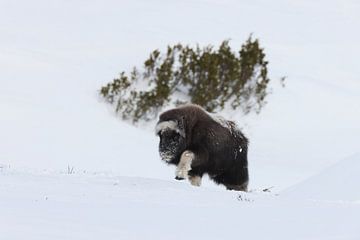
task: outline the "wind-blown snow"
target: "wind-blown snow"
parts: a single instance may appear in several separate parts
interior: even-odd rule
[[[48,1],[42,0],[26,1],[2,0],[0,7],[0,237],[6,239],[174,239],[193,238],[222,239],[243,237],[253,239],[359,239],[359,202],[358,187],[359,157],[345,158],[360,151],[360,85],[359,78],[360,32],[356,30],[360,23],[360,4],[355,0],[283,1],[248,0],[140,1]],[[188,182],[176,182],[174,178],[175,170],[162,162],[157,151],[158,139],[153,135],[154,126],[150,125],[143,129],[122,122],[98,99],[97,90],[124,70],[131,70],[132,66],[140,67],[152,49],[166,49],[167,44],[217,44],[230,37],[232,47],[239,49],[250,33],[259,38],[267,54],[273,91],[266,106],[260,115],[243,116],[226,112],[220,114],[235,121],[250,140],[249,153],[250,189],[271,188],[274,195],[262,193],[250,193],[242,195],[243,201],[239,201],[237,193],[227,191],[206,180],[202,188],[190,187]],[[281,88],[277,79],[287,76],[286,88]],[[63,174],[73,168],[74,175]],[[184,229],[191,231],[190,238]]]

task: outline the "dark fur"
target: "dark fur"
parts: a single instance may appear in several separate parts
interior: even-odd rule
[[[234,122],[223,120],[227,127],[225,127],[221,124],[200,107],[196,105],[187,105],[164,112],[160,116],[159,123],[170,120],[176,122],[177,126],[183,133],[182,135],[178,132],[171,129],[167,129],[158,133],[160,137],[159,152],[172,150],[172,155],[171,159],[168,163],[178,165],[181,154],[186,150],[192,151],[195,155],[189,175],[202,177],[205,173],[218,184],[224,184],[228,189],[246,191],[249,179],[248,174],[248,164],[247,160],[248,144],[248,140],[236,126]]]

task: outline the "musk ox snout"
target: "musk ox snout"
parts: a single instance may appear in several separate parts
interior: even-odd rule
[[[160,137],[159,147],[159,151],[161,159],[169,163],[171,162],[176,164],[176,159],[178,159],[181,154],[185,149],[185,139],[177,132],[171,129],[167,128],[168,129],[164,129],[158,133],[159,139]]]

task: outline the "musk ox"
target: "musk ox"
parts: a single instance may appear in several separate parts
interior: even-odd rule
[[[188,178],[191,184],[200,187],[202,175],[206,174],[217,183],[225,185],[230,190],[247,191],[248,179],[248,165],[247,160],[248,144],[248,140],[239,129],[234,122],[226,120],[220,117],[212,116],[199,106],[190,104],[172,109],[161,114],[155,129],[157,134],[160,138],[159,149],[160,157],[169,164],[173,164],[177,166],[175,175],[178,180]]]

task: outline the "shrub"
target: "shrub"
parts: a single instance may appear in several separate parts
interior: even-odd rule
[[[213,46],[193,48],[179,44],[168,47],[165,54],[161,54],[159,50],[153,51],[144,63],[144,69],[141,74],[136,68],[128,75],[124,72],[117,78],[101,88],[100,94],[106,101],[114,106],[116,111],[124,119],[136,122],[140,120],[150,120],[156,117],[159,112],[166,105],[177,105],[189,102],[195,103],[200,105],[210,112],[219,111],[228,106],[234,110],[240,110],[245,114],[254,111],[258,113],[264,105],[268,90],[269,79],[264,50],[260,47],[258,39],[253,40],[251,35],[242,46],[238,53],[232,51],[227,40],[223,41],[216,51]]]

